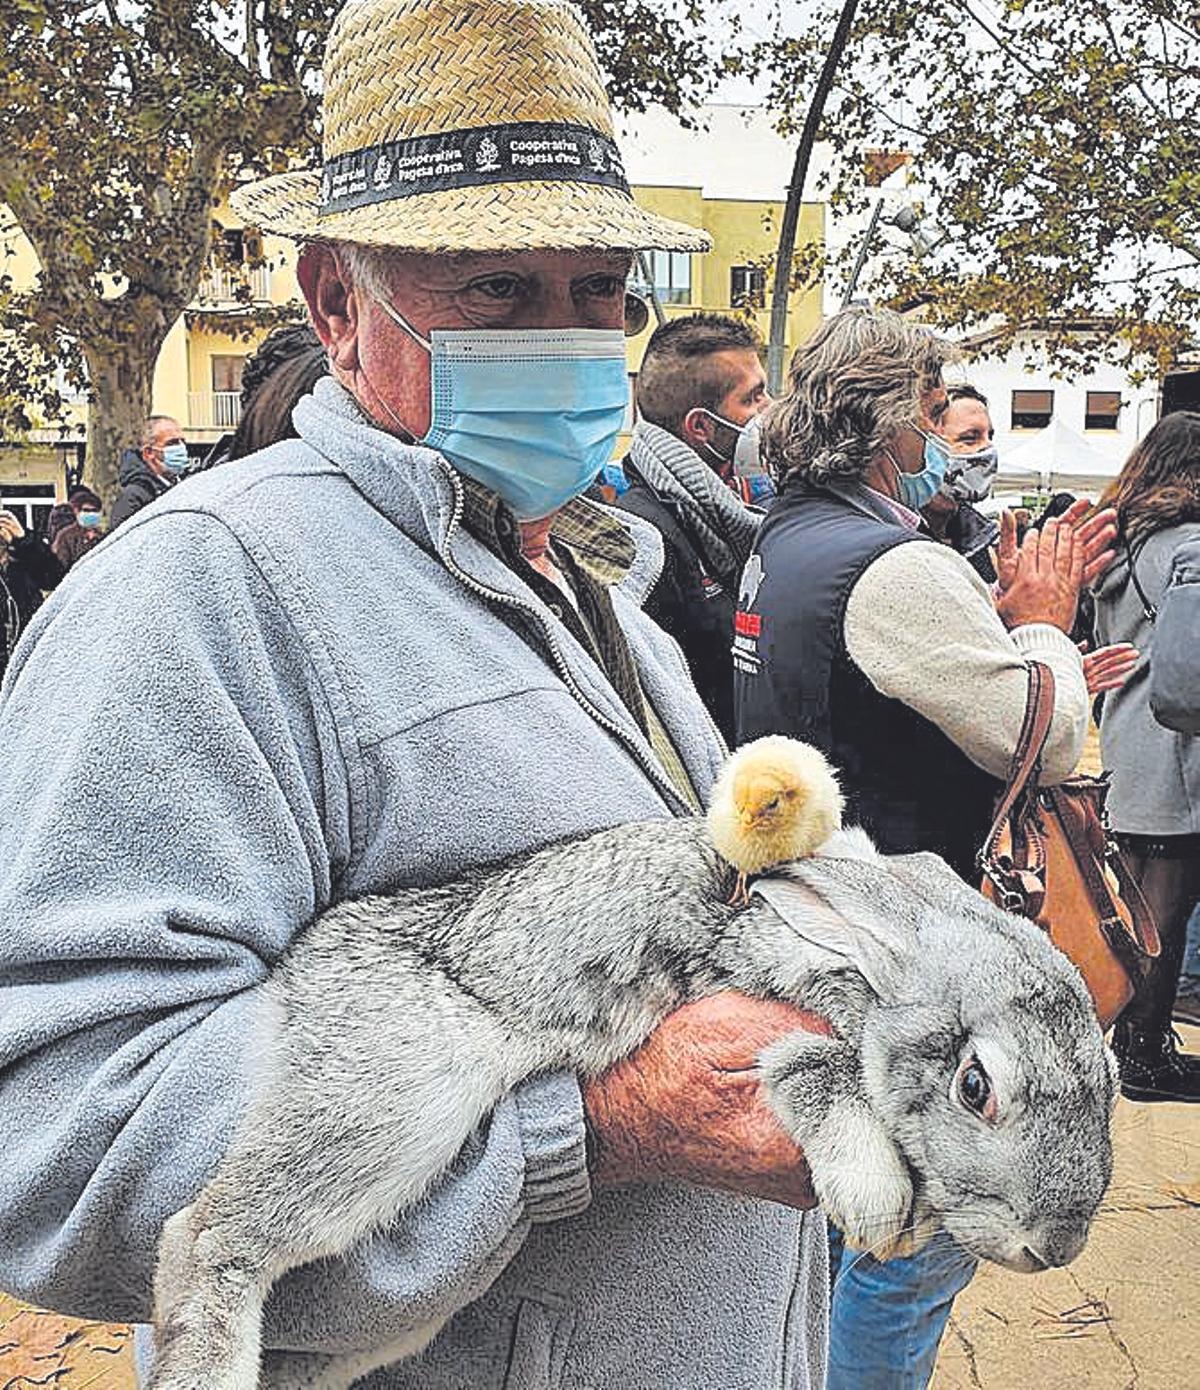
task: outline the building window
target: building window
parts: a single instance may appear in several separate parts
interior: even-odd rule
[[[1117,430],[1121,405],[1120,393],[1113,391],[1087,391],[1086,396],[1085,421],[1085,430]]]
[[[730,276],[730,305],[735,308],[761,308],[765,306],[766,283],[766,267],[751,265],[736,265],[731,267]]]
[[[687,253],[652,251],[645,255],[657,298],[663,303],[688,304],[692,302],[691,279],[691,256]]]
[[[1054,390],[1013,390],[1012,396],[1011,429],[1042,429],[1050,424],[1053,413]]]

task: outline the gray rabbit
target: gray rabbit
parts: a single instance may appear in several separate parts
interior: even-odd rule
[[[291,1267],[340,1254],[411,1206],[438,1180],[500,1097],[530,1075],[560,1068],[594,1076],[629,1054],[680,1003],[722,989],[793,1001],[830,1019],[834,1036],[793,1033],[761,1056],[764,1092],[806,1156],[822,1207],[852,1243],[885,1254],[907,1249],[940,1224],[975,1254],[1022,1271],[1069,1263],[1079,1252],[1110,1178],[1114,1072],[1081,977],[1036,928],[993,907],[932,854],[881,857],[861,831],[836,828],[840,801],[826,769],[824,812],[793,845],[799,856],[739,895],[736,868],[761,870],[762,854],[740,861],[718,825],[791,816],[822,804],[810,765],[800,786],[754,781],[749,812],[724,776],[709,817],[617,826],[452,884],[340,904],[310,924],[260,988],[261,1025],[268,1040],[255,1099],[211,1181],[163,1230],[155,1283],[157,1355],[151,1390],[341,1389],[375,1368],[419,1351],[439,1330],[435,1324],[363,1357],[259,1353],[261,1309],[271,1286]]]

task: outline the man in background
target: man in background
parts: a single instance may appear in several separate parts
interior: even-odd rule
[[[733,739],[732,636],[738,579],[762,515],[745,504],[735,487],[741,476],[754,473],[757,463],[757,418],[770,402],[757,339],[744,322],[717,314],[698,314],[667,322],[654,333],[647,347],[637,384],[638,419],[624,469],[629,485],[617,505],[653,523],[664,539],[664,569],[645,603],[646,612],[680,643],[699,694],[727,741]]]
[[[121,488],[110,514],[110,530],[114,530],[140,509],[167,491],[189,467],[190,459],[181,427],[174,418],[163,415],[152,415],[145,421],[139,450],[126,450],[122,458],[119,476]]]
[[[68,500],[72,516],[70,524],[62,527],[54,537],[51,548],[65,570],[69,570],[81,556],[98,544],[104,535],[102,506],[101,499],[92,489],[81,487],[72,492]]]

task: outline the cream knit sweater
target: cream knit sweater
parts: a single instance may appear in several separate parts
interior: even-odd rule
[[[974,763],[1003,780],[1020,733],[1028,687],[1026,658],[1037,658],[1052,669],[1056,685],[1055,711],[1043,758],[1042,781],[1053,784],[1071,775],[1081,755],[1087,730],[1089,705],[1080,653],[1065,634],[1049,624],[1030,624],[1007,631],[996,612],[991,593],[968,563],[945,545],[907,544],[892,547],[865,569],[849,596],[844,627],[847,649],[851,658],[879,693],[902,701],[938,726]]]

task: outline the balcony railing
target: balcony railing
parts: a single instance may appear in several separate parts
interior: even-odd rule
[[[250,302],[270,302],[270,274],[266,265],[255,268],[212,268],[202,277],[194,303],[227,306]]]
[[[241,401],[239,392],[223,392],[189,392],[189,425],[195,429],[205,429],[230,430],[236,427],[240,419]]]

